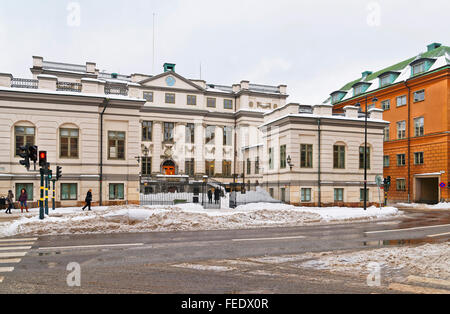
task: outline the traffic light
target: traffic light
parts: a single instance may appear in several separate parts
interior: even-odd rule
[[[52,175],[52,171],[53,170],[49,169],[47,171],[48,180],[52,180],[53,176]]]
[[[391,185],[391,177],[389,176],[387,176],[387,184],[390,185]]]
[[[24,146],[19,147],[20,153],[19,151],[19,156],[24,159],[19,161],[20,164],[24,166],[28,171],[30,167],[30,162],[29,147],[30,146],[26,145]]]
[[[43,168],[45,168],[47,163],[47,152],[45,151],[40,151],[39,154],[39,166]]]
[[[57,166],[56,173],[56,180],[59,180],[62,176],[62,168],[61,166]]]
[[[29,156],[30,160],[34,162],[35,163],[37,162],[38,158],[38,146],[33,145],[29,147]]]

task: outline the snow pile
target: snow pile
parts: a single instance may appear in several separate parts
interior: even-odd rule
[[[423,209],[440,210],[450,210],[450,202],[442,202],[437,204],[431,205],[426,204],[410,203],[398,203],[397,205],[402,207],[419,208]]]
[[[256,191],[246,191],[245,195],[239,192],[236,192],[236,202],[241,203],[249,203],[266,202],[275,203],[279,203],[281,202],[271,197],[270,195],[267,191],[260,187],[256,187]],[[234,196],[231,196],[232,199],[234,199]]]
[[[421,246],[405,247],[390,247],[346,253],[327,252],[319,253],[310,253],[312,260],[299,264],[299,266],[330,270],[332,272],[354,273],[365,277],[374,268],[369,268],[369,263],[374,262],[379,264],[381,268],[381,275],[383,280],[397,276],[403,277],[409,274],[418,274],[425,276],[438,278],[446,280],[450,279],[450,242],[445,243],[431,244],[426,244]]]
[[[323,223],[331,221],[346,221],[366,219],[372,219],[400,214],[395,208],[386,208],[380,209],[370,208],[366,211],[356,208],[317,208],[299,207],[278,203],[258,203],[242,205],[234,209],[204,209],[201,205],[188,203],[168,206],[118,206],[104,207],[82,212],[79,208],[61,209],[50,211],[50,217],[40,221],[36,212],[11,222],[0,225],[0,237],[19,234],[26,235],[61,234],[132,232],[195,230],[239,229],[275,226],[298,226],[315,223]]]

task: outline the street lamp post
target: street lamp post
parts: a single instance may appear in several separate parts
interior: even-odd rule
[[[363,197],[364,201],[364,210],[367,210],[367,128],[368,130],[367,126],[368,108],[367,110],[368,104],[368,97],[366,94],[365,99],[365,106],[364,115],[365,119],[364,128],[364,138],[365,136],[364,145],[364,193]],[[377,102],[378,100],[375,96],[372,100],[373,104]],[[360,113],[361,111],[361,104],[357,102],[356,107],[357,105],[360,109]]]

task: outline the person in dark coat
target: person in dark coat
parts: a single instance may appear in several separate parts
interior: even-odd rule
[[[214,196],[215,204],[218,204],[220,199],[220,191],[217,187],[214,191]]]
[[[91,211],[92,194],[92,189],[88,189],[90,190],[88,191],[85,199],[86,205],[82,208],[83,212],[85,208],[88,207],[88,210]]]
[[[208,200],[209,204],[212,204],[212,197],[213,195],[212,190],[208,190]]]
[[[8,214],[8,213],[12,215],[11,210],[13,207],[14,199],[14,195],[11,189],[10,191],[9,189],[8,194],[6,200],[8,206],[5,213]]]
[[[28,198],[27,193],[25,189],[22,189],[19,198],[20,206],[22,214],[23,212],[23,208],[25,207],[27,213],[29,212],[28,209],[27,202]]]

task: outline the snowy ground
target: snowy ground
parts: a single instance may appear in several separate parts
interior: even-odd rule
[[[398,206],[416,208],[423,208],[433,210],[450,210],[450,203],[448,202],[442,202],[437,204],[431,205],[426,204],[410,203],[399,203],[397,204]]]
[[[401,281],[409,275],[414,274],[419,274],[427,277],[445,280],[450,280],[450,241],[445,243],[427,244],[419,246],[397,247],[390,247],[346,253],[327,252],[319,253],[309,253],[302,258],[311,260],[299,262],[299,266],[327,270],[334,272],[366,276],[374,269],[369,266],[369,263],[378,263],[381,269],[381,276],[383,281]]]
[[[133,232],[196,230],[237,229],[277,226],[294,226],[325,223],[386,218],[403,214],[395,208],[391,207],[380,208],[372,207],[365,211],[361,208],[352,208],[338,207],[322,208],[296,207],[290,205],[267,203],[253,203],[240,206],[235,209],[208,210],[197,204],[183,204],[171,206],[125,206],[95,207],[92,212],[83,211],[79,208],[59,208],[54,211],[50,210],[50,216],[41,221],[38,217],[38,209],[32,209],[30,214],[25,214],[18,219],[0,224],[0,237],[18,235],[70,234],[91,233]]]

